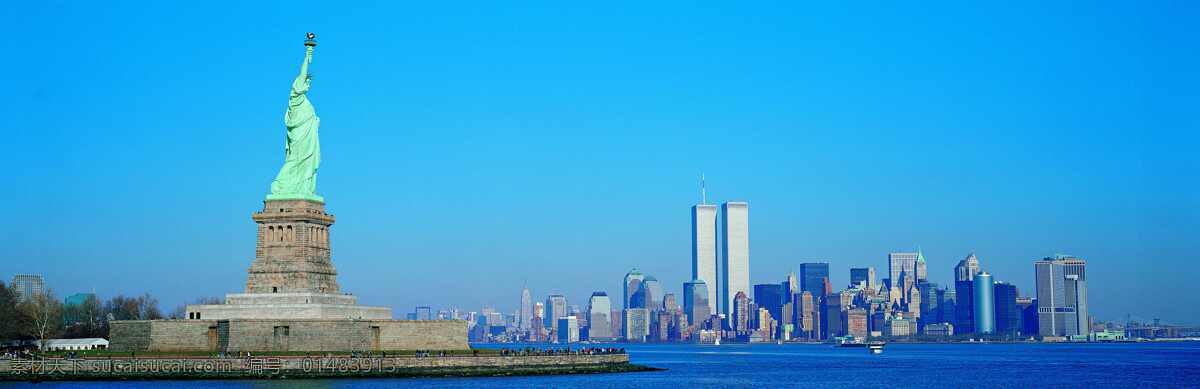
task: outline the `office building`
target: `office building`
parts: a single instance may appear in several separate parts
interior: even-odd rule
[[[714,304],[718,301],[717,296],[717,266],[718,262],[717,255],[718,251],[717,236],[717,209],[716,205],[705,204],[702,195],[702,203],[692,207],[692,279],[702,281],[709,286],[707,300]]]
[[[1090,319],[1087,314],[1086,283],[1079,275],[1066,275],[1064,278],[1064,291],[1066,295],[1066,306],[1070,306],[1075,308],[1074,315],[1067,316],[1067,332],[1072,336],[1088,336],[1090,333]]]
[[[888,254],[889,274],[889,279],[893,286],[898,287],[902,294],[906,294],[911,287],[916,284],[916,264],[919,253],[915,252],[897,252]]]
[[[414,311],[416,320],[423,320],[425,321],[433,319],[431,307],[427,306],[417,306]]]
[[[825,295],[825,287],[824,282],[829,276],[829,263],[821,262],[814,262],[812,263],[804,263],[800,264],[800,290],[810,292],[815,298],[819,298]]]
[[[750,294],[749,267],[750,267],[749,246],[748,202],[725,202],[722,206],[722,252],[720,282],[722,308],[719,312],[728,314],[734,297],[739,292]]]
[[[637,268],[635,268],[625,275],[623,285],[623,308],[645,308],[644,301],[640,301],[635,306],[634,295],[643,289],[643,285],[642,284],[645,277]]]
[[[579,324],[575,316],[563,316],[558,319],[556,326],[559,330],[557,332],[557,343],[574,343],[579,342],[580,333],[579,328]]]
[[[994,287],[992,278],[990,274],[986,272],[981,272],[975,275],[973,282],[973,305],[974,333],[983,334],[991,334],[995,333],[995,324]]]
[[[611,322],[614,318],[610,317],[611,311],[611,302],[609,297],[604,291],[595,291],[589,299],[588,312],[588,332],[589,340],[605,341],[614,340],[615,336],[611,330]]]
[[[1025,297],[1018,297],[1017,304],[1021,312],[1021,336],[1026,337],[1037,336],[1039,332],[1039,325],[1037,311],[1037,303],[1036,299]]]
[[[841,312],[843,308],[839,294],[830,294],[822,297],[822,308],[819,315],[821,339],[831,339],[831,338],[844,335],[841,331],[843,327],[841,323]]]
[[[1021,331],[1022,311],[1017,302],[1018,298],[1018,289],[1014,284],[1003,282],[996,282],[994,286],[995,329],[997,334],[1013,337],[1020,335]]]
[[[955,273],[956,277],[955,281],[972,281],[975,274],[980,273],[980,264],[978,259],[974,252],[971,252],[970,254],[958,263],[955,267]]]
[[[661,310],[664,293],[664,290],[661,284],[656,277],[650,275],[646,275],[642,282],[643,288],[646,294],[643,308],[649,309],[653,312]]]
[[[709,318],[713,313],[710,301],[707,298],[711,295],[705,281],[699,279],[695,279],[684,283],[684,308],[689,323],[698,324]]]
[[[869,334],[868,329],[868,313],[866,309],[860,308],[855,308],[842,311],[842,321],[844,325],[843,333],[847,335],[852,336],[856,339],[863,339],[867,338]]]
[[[518,327],[522,330],[528,330],[532,328],[533,312],[533,306],[531,294],[528,288],[523,288],[522,290],[519,310]]]
[[[758,284],[754,286],[754,293],[753,300],[757,303],[759,307],[767,309],[772,318],[778,321],[782,321],[783,316],[782,311],[784,303],[783,292],[783,284]]]
[[[850,286],[855,287],[861,285],[863,288],[871,290],[876,290],[878,287],[875,280],[875,269],[872,267],[865,267],[861,268],[850,268]]]
[[[24,274],[18,274],[13,276],[10,286],[17,296],[19,301],[26,302],[31,300],[35,296],[45,293],[45,284],[42,275]]]
[[[544,325],[546,329],[555,332],[558,328],[558,323],[557,318],[567,315],[567,301],[563,295],[551,295],[546,299],[545,308]]]
[[[673,313],[679,310],[679,306],[677,300],[676,295],[672,293],[667,293],[663,295],[662,302],[661,310],[667,312]]]
[[[650,311],[645,308],[630,308],[623,311],[623,319],[625,332],[624,335],[626,341],[633,342],[645,342],[649,335],[650,315]]]
[[[1039,328],[1038,334],[1043,337],[1065,337],[1087,335],[1087,320],[1080,320],[1080,304],[1086,310],[1085,260],[1079,258],[1061,255],[1045,258],[1035,262],[1036,291]]]
[[[732,330],[739,334],[749,331],[751,319],[750,315],[752,311],[750,307],[750,301],[745,292],[739,291],[734,298],[731,320]]]

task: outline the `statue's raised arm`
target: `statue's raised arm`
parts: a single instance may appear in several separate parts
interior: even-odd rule
[[[316,43],[314,33],[308,33],[304,58],[299,73],[293,81],[285,118],[287,133],[285,148],[285,162],[271,186],[271,193],[267,196],[267,200],[293,199],[323,202],[323,198],[315,193],[316,175],[320,162],[320,157],[318,129],[320,120],[307,96],[311,83],[311,77],[308,70]]]

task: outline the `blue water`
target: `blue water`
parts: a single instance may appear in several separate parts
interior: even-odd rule
[[[882,355],[870,355],[864,349],[831,347],[826,345],[625,345],[634,363],[669,369],[665,371],[634,373],[561,376],[475,378],[302,380],[297,381],[197,381],[42,383],[35,387],[207,387],[318,388],[459,387],[518,388],[541,387],[654,387],[662,388],[719,387],[979,387],[1200,387],[1200,342],[1174,343],[1096,344],[889,344]],[[476,345],[475,347],[501,347],[496,345]]]

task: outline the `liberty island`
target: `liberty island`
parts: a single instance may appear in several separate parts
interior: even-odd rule
[[[506,351],[472,350],[468,344],[466,320],[393,320],[391,307],[358,305],[357,296],[341,291],[332,259],[330,230],[336,218],[325,211],[325,198],[316,194],[316,176],[320,164],[319,119],[308,95],[313,82],[309,70],[316,44],[314,34],[308,33],[299,73],[292,82],[284,123],[287,131],[283,163],[260,210],[251,216],[257,226],[255,257],[248,270],[244,293],[228,293],[221,303],[187,304],[184,318],[145,320],[111,320],[108,350],[84,354],[84,358],[3,361],[0,365],[0,380],[266,378],[455,376],[556,374],[637,371],[649,369],[629,364],[628,356],[616,348]]]

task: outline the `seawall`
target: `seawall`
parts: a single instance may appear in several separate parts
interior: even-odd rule
[[[125,358],[0,360],[0,380],[15,381],[100,380],[254,379],[336,378],[370,377],[441,377],[609,373],[656,370],[631,364],[627,354],[604,354],[598,355],[492,356],[400,357],[352,357],[348,356],[314,357],[295,356],[236,358]]]

